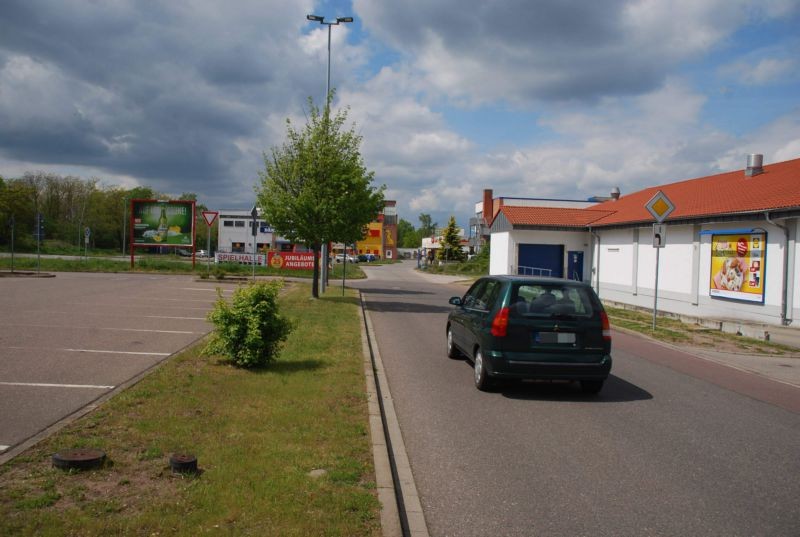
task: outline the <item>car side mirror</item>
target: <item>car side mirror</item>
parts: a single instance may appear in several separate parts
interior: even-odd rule
[[[456,306],[460,306],[462,305],[462,301],[460,297],[452,297],[449,299],[449,303],[452,305]]]

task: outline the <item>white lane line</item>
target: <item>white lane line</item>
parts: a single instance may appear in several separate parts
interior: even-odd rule
[[[142,355],[151,356],[169,356],[170,353],[141,352],[123,351],[100,350],[86,349],[56,348],[45,348],[23,347],[9,346],[8,349],[21,350],[33,350],[52,351],[75,352],[91,353],[110,354]]]
[[[196,291],[200,291],[215,292],[218,290],[215,288],[179,288],[179,290]],[[223,290],[223,293],[227,292],[227,290]]]
[[[115,388],[115,386],[93,385],[60,384],[42,383],[33,383],[11,382],[0,382],[0,385],[9,386],[41,387],[75,388],[92,389],[101,389],[106,390]]]
[[[203,303],[207,304],[210,299],[194,299],[172,298],[150,297],[137,296],[135,297],[117,297],[122,300],[133,301],[144,301],[148,303],[158,301],[162,301],[184,303],[192,302],[195,303]]]
[[[145,329],[121,328],[85,326],[59,326],[35,324],[7,324],[4,326],[27,327],[38,327],[52,329],[56,328],[69,329],[84,329],[89,330],[93,329],[100,330],[117,331],[140,332],[168,333],[171,334],[198,334],[203,332],[165,330]]]
[[[80,312],[80,315],[88,315],[108,317],[137,318],[175,319],[182,320],[199,320],[206,321],[205,317],[166,316],[142,315],[128,315],[108,313]],[[77,314],[75,311],[63,311],[41,310],[29,310],[24,313],[36,313],[45,311],[50,314],[60,314],[73,316]]]
[[[174,305],[160,305],[156,308],[151,304],[132,305],[127,303],[126,307],[128,311],[133,308],[147,308],[151,310],[156,309],[174,309],[193,310],[208,311],[212,304],[207,303],[209,301],[201,300],[196,301],[208,304],[208,307],[197,307]],[[118,308],[120,304],[92,303],[70,303],[63,305],[74,306],[86,306],[100,308]]]
[[[0,445],[0,452],[3,452],[10,448],[10,446],[4,445]]]
[[[193,317],[168,316],[163,316],[145,315],[147,316],[141,316],[145,318],[166,319],[191,320],[200,320],[204,321],[207,319],[204,317],[199,317],[201,318]]]

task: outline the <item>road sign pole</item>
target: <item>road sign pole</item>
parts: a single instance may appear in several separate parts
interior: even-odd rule
[[[652,328],[654,332],[656,329],[657,304],[658,294],[658,290],[659,268],[659,262],[660,252],[661,248],[656,248],[656,266],[655,275],[654,298],[653,315],[652,324]]]
[[[206,252],[207,258],[207,275],[211,274],[210,273],[210,255],[211,251],[210,247],[211,239],[211,232],[213,224],[217,217],[219,213],[216,211],[203,211],[202,215],[208,227],[207,242],[207,248]]]

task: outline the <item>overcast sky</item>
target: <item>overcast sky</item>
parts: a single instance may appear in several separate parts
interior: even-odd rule
[[[484,188],[492,188],[496,196],[581,199],[608,194],[615,185],[625,194],[645,187],[744,167],[747,153],[763,153],[766,164],[800,157],[800,0],[605,0],[601,3],[577,0],[354,0],[350,1],[272,0],[1,0],[0,5],[0,176],[17,177],[30,170],[99,178],[106,185],[146,185],[173,196],[192,191],[211,209],[251,208],[263,152],[284,141],[286,118],[302,122],[307,97],[324,102],[328,27],[306,21],[306,15],[353,16],[356,22],[332,28],[332,85],[337,89],[336,106],[347,106],[362,136],[365,164],[398,203],[399,215],[418,227],[418,214],[429,213],[442,225],[452,213],[465,226]]]

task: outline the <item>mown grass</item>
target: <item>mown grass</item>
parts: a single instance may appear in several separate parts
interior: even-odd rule
[[[379,504],[376,498],[368,425],[357,298],[350,289],[344,297],[332,292],[312,302],[308,284],[291,284],[280,300],[284,313],[295,321],[295,328],[276,362],[261,370],[247,371],[225,365],[218,358],[199,356],[199,346],[176,356],[138,384],[114,397],[93,413],[77,421],[0,468],[0,535],[197,535],[207,533],[241,535],[379,535]],[[88,446],[104,450],[110,460],[103,469],[70,474],[53,468],[49,459],[57,450]],[[174,452],[195,453],[201,473],[192,477],[171,473],[167,457]],[[308,474],[317,468],[326,472],[316,479]]]
[[[244,276],[251,275],[253,271],[252,265],[244,265],[236,263],[227,263],[215,264],[212,259],[209,267],[205,259],[197,259],[194,271],[189,260],[175,256],[146,256],[136,257],[134,267],[131,268],[129,260],[118,260],[99,257],[91,257],[84,259],[64,259],[49,257],[40,257],[37,263],[37,257],[15,257],[13,261],[14,270],[27,272],[39,270],[45,272],[150,272],[181,274],[195,274],[201,277],[218,278],[223,279],[227,276]],[[300,270],[278,269],[271,267],[255,266],[256,276],[271,276],[305,278],[312,278],[313,270]],[[364,279],[365,275],[358,265],[348,264],[346,268],[346,279]],[[332,267],[330,280],[341,280],[344,267],[339,264]],[[0,269],[9,271],[12,267],[11,257],[0,257]]]

